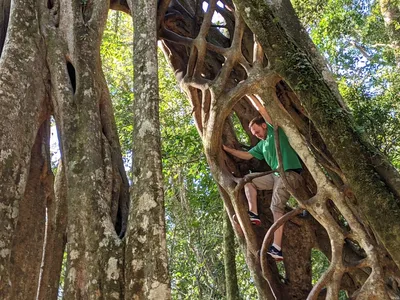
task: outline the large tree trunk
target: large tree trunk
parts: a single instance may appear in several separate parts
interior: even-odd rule
[[[134,88],[135,92],[134,107],[134,133],[133,137],[134,145],[133,169],[134,183],[132,197],[132,207],[129,217],[130,222],[127,236],[125,284],[126,288],[125,299],[170,299],[171,295],[168,271],[168,262],[166,244],[163,186],[161,167],[161,149],[159,117],[158,75],[156,17],[157,9],[157,1],[139,0],[129,2],[133,11],[134,29]]]
[[[23,279],[11,275],[17,266],[21,267],[17,261],[15,266],[10,258],[17,258],[21,255],[16,253],[17,257],[12,252],[13,244],[21,251],[15,230],[17,225],[21,229],[34,228],[37,234],[32,236],[32,243],[36,244],[30,255],[40,262],[42,249],[36,245],[43,236],[44,213],[43,204],[45,200],[43,186],[34,186],[39,183],[37,178],[29,178],[29,174],[38,174],[42,166],[30,163],[32,151],[37,155],[41,156],[41,138],[42,132],[38,133],[40,127],[48,117],[47,100],[45,85],[47,74],[44,57],[44,43],[38,34],[39,24],[35,14],[36,9],[33,1],[14,1],[11,14],[19,15],[19,18],[11,18],[8,29],[8,42],[3,50],[0,61],[0,154],[0,257],[0,293],[3,299],[12,299],[12,288],[19,283],[12,283],[12,277],[19,282]],[[31,201],[40,201],[42,207],[40,215],[26,219],[19,219],[20,204],[23,199],[32,205]],[[26,191],[28,177],[32,187]],[[31,214],[34,212],[27,208],[23,213]],[[32,279],[31,275],[24,272],[28,277],[25,282]],[[35,139],[39,143],[34,150]],[[34,250],[39,251],[33,254]],[[24,238],[28,238],[24,233]],[[32,183],[36,180],[36,184]]]
[[[50,168],[50,150],[48,146],[50,130],[50,120],[46,120],[42,125],[39,130],[35,143],[32,149],[30,170],[24,196],[20,203],[18,220],[13,242],[11,259],[12,269],[11,277],[12,287],[12,299],[30,299],[37,293],[40,273],[41,262],[45,233],[46,211],[46,205],[48,201],[53,201],[53,174]]]
[[[357,209],[366,219],[396,263],[400,268],[400,253],[398,249],[400,242],[400,225],[400,220],[397,216],[400,212],[400,176],[387,161],[370,146],[356,130],[351,118],[346,110],[338,104],[342,103],[331,90],[327,84],[321,84],[324,70],[317,67],[310,55],[311,51],[302,51],[307,47],[293,42],[288,38],[295,34],[275,20],[278,13],[273,8],[255,1],[244,3],[237,1],[240,11],[244,13],[245,8],[253,11],[252,18],[243,17],[259,38],[270,62],[297,95],[301,104],[316,127],[343,173],[343,181],[349,185],[357,200],[355,204]],[[382,216],[385,216],[385,222],[382,222]],[[267,47],[273,43],[274,47]],[[278,11],[281,7],[277,5]],[[290,16],[295,19],[295,15]],[[388,170],[393,170],[390,174]]]
[[[398,292],[395,285],[386,287],[384,282],[399,281],[399,241],[396,237],[399,230],[399,174],[380,155],[373,151],[354,129],[351,118],[323,61],[298,21],[289,1],[237,1],[237,9],[228,1],[222,1],[226,6],[218,6],[215,1],[210,1],[206,11],[189,1],[167,1],[160,6],[160,15],[166,17],[160,19],[160,34],[163,39],[164,50],[193,106],[194,119],[204,144],[206,155],[214,177],[224,190],[226,206],[229,212],[233,207],[240,226],[236,228],[241,240],[261,298],[293,299],[297,297],[315,299],[326,286],[328,298],[337,299],[340,289],[344,289],[361,299],[376,294],[384,300]],[[284,242],[286,281],[282,284],[274,263],[265,259],[265,250],[272,235],[271,231],[265,238],[261,252],[261,268],[257,257],[265,231],[255,230],[249,224],[240,191],[245,183],[230,176],[231,171],[238,178],[246,173],[246,168],[240,160],[231,161],[221,151],[221,142],[239,145],[225,121],[234,110],[246,131],[249,120],[257,114],[256,109],[263,115],[263,105],[269,110],[274,122],[285,130],[292,144],[308,169],[304,175],[305,191],[294,195],[301,205],[306,208],[325,229],[310,220],[296,221],[297,226],[286,225]],[[312,247],[321,249],[331,260],[331,266],[316,285],[312,288],[310,273],[310,253]],[[226,29],[224,35],[210,25],[215,10],[223,16]],[[372,268],[368,278],[361,276],[365,266]],[[271,220],[266,204],[261,217]],[[381,253],[391,254],[393,260],[382,257]],[[261,269],[263,277],[269,283],[269,287],[260,279]],[[256,34],[259,43],[253,41],[252,32]],[[382,215],[388,216],[388,221],[383,222]]]
[[[67,202],[65,170],[61,161],[58,166],[57,172],[54,184],[54,196],[49,199],[47,203],[47,215],[46,236],[42,266],[40,286],[38,297],[39,300],[54,300],[58,297],[60,286],[60,279],[66,242],[67,210]]]
[[[10,6],[11,0],[1,0],[0,3],[0,58],[1,56],[4,45],[9,21],[10,10]]]
[[[111,104],[101,67],[99,49],[109,6],[108,1],[13,1],[7,35],[7,43],[3,50],[0,62],[0,121],[1,149],[0,170],[1,174],[0,185],[1,202],[0,207],[0,292],[2,299],[31,298],[33,289],[36,295],[43,249],[45,250],[39,295],[40,299],[56,299],[65,239],[66,215],[59,215],[68,211],[67,245],[68,261],[64,298],[69,299],[120,299],[123,294],[123,247],[121,239],[126,229],[129,196],[128,183],[123,166]],[[58,187],[56,205],[53,198],[52,179],[48,172],[49,157],[43,162],[35,157],[48,147],[48,140],[41,140],[42,132],[38,129],[49,118],[52,112],[58,125],[65,177]],[[46,245],[43,246],[45,214],[45,204],[48,210]],[[41,213],[31,217],[33,200],[39,201],[40,205],[33,206]],[[30,264],[24,263],[23,256],[30,260]],[[32,245],[28,253],[27,244]],[[25,249],[20,244],[23,240]]]
[[[60,2],[59,7],[55,6],[50,10],[59,9],[60,18],[59,25],[62,31],[57,30],[58,24],[52,24],[50,19],[46,20],[47,37],[51,46],[48,57],[52,79],[52,93],[54,104],[56,121],[60,128],[61,146],[65,164],[68,204],[67,250],[68,254],[67,270],[64,293],[66,299],[117,299],[121,297],[123,277],[122,265],[123,261],[122,243],[115,229],[115,217],[119,206],[114,203],[127,202],[126,181],[121,162],[115,150],[118,146],[113,118],[107,109],[110,101],[101,68],[99,48],[108,10],[108,2]]]

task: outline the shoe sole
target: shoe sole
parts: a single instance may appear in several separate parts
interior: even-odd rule
[[[267,252],[271,257],[275,259],[275,261],[283,261],[283,257],[281,256],[280,256]]]
[[[256,226],[260,226],[261,225],[261,221],[259,220],[250,220],[252,224]],[[236,216],[236,215],[236,214],[232,216],[234,217],[232,217],[234,222],[238,224],[239,224],[238,220]]]

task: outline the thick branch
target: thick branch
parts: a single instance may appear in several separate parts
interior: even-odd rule
[[[267,259],[268,255],[267,253],[269,245],[270,245],[273,239],[274,234],[277,229],[282,226],[288,221],[302,212],[302,208],[296,208],[275,221],[273,225],[269,229],[267,233],[264,238],[261,249],[260,256],[262,272],[263,276],[267,281],[276,298],[279,299],[277,296],[279,294],[279,290],[277,286],[275,286],[275,282],[272,277],[272,275],[268,267]]]

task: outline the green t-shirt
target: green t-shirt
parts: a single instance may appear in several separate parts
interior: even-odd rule
[[[248,152],[253,156],[260,160],[265,159],[265,160],[271,168],[272,170],[276,170],[279,166],[279,162],[275,147],[274,133],[274,129],[271,125],[267,123],[267,134],[265,139],[260,141],[255,147],[251,148]],[[289,169],[301,169],[302,167],[298,155],[290,145],[287,137],[283,130],[279,127],[279,134],[280,146],[282,155],[282,159],[285,171]]]

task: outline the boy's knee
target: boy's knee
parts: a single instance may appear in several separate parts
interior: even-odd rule
[[[273,195],[271,203],[270,208],[272,212],[284,213],[285,211],[286,204],[289,198],[290,194],[282,193],[284,194],[277,193]]]
[[[255,183],[250,182],[248,183],[246,183],[244,187],[245,189],[249,190],[250,189],[254,189],[255,191],[256,187],[254,184]]]
[[[285,205],[283,205],[280,203],[274,204],[276,203],[271,203],[270,208],[273,213],[279,213],[284,214],[285,212]]]

